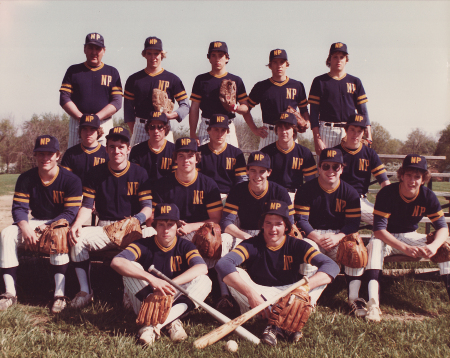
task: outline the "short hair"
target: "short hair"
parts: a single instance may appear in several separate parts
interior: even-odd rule
[[[326,62],[326,66],[329,67],[330,67],[331,64],[330,63],[331,58],[332,54],[328,55]],[[349,56],[350,55],[346,54],[346,61],[348,64],[349,60]],[[341,52],[342,51],[337,51],[333,53],[333,54],[337,52]],[[344,53],[343,51],[342,53]]]
[[[277,122],[275,126],[275,134],[277,134],[277,131],[280,126],[281,128],[281,125],[290,126],[288,127],[293,128],[293,135],[294,139],[296,138],[298,131],[298,125],[294,125],[284,122]]]
[[[290,67],[288,66],[290,65],[288,60],[284,60],[286,61],[286,67]],[[270,65],[272,61],[269,61],[269,62],[266,66],[270,68]]]
[[[213,127],[208,126],[207,128],[207,132],[209,132]],[[230,133],[230,129],[228,128],[223,128],[227,130],[227,133]],[[218,127],[221,128],[223,127]]]
[[[104,132],[102,127],[101,126],[97,128],[97,139],[98,139],[103,136]],[[81,131],[83,127],[87,127],[85,126],[79,126],[78,131],[78,135],[80,139],[81,137]]]
[[[55,152],[53,153],[55,153],[60,157],[61,156],[61,152],[59,150]],[[39,151],[34,151],[33,154],[33,156],[36,156]]]
[[[119,142],[123,143],[127,144],[128,147],[130,147],[130,141],[128,141],[124,140],[122,136],[112,134],[114,135],[109,135],[109,138],[107,138],[106,143],[106,147],[107,147],[109,140],[116,141],[121,141]]]
[[[189,150],[177,150],[179,151],[174,151],[172,155],[173,162],[175,162],[177,157],[177,153],[180,152],[184,151],[185,152],[189,152]],[[195,152],[195,156],[196,156],[197,163],[200,163],[201,161],[201,152]]]
[[[167,136],[171,129],[170,122],[168,122],[168,123],[164,125],[164,130],[165,136]],[[147,120],[145,126],[145,130],[148,134],[149,129],[149,125],[150,125],[152,120]],[[153,119],[156,120],[158,119]]]
[[[167,56],[167,52],[163,50],[159,51],[161,52],[161,60],[165,59]],[[142,57],[145,57],[145,53],[147,49],[144,49],[141,53]]]
[[[152,227],[156,229],[157,223],[159,221],[163,221],[167,222],[169,220],[167,219],[163,219],[161,220],[153,220],[151,224]],[[177,228],[181,227],[181,223],[180,221],[176,221]]]
[[[292,227],[292,225],[289,219],[279,215],[283,220],[285,224],[286,228],[285,230],[285,234],[287,234],[291,231]],[[265,219],[265,218],[267,214],[263,214],[260,218],[258,222],[258,225],[261,231],[263,231],[263,227]],[[273,215],[277,215],[275,214],[270,214]]]
[[[412,172],[421,174],[422,176],[422,185],[427,183],[429,182],[431,178],[431,174],[429,170],[423,170],[416,168],[404,168],[402,165],[397,171],[397,177],[400,182],[402,182],[401,176],[402,176],[408,172]]]
[[[228,61],[226,62],[227,64],[230,59],[230,57],[228,53],[223,51],[218,50],[214,50],[212,51],[224,52],[226,57]],[[207,56],[208,59],[210,59],[210,53],[208,53]]]

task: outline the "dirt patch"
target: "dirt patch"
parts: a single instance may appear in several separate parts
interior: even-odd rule
[[[12,224],[13,222],[11,211],[13,199],[13,195],[2,195],[4,196],[0,196],[0,231],[4,229],[6,227]]]
[[[403,314],[383,314],[382,317],[383,320],[397,320],[402,322],[415,321],[420,321],[420,322],[429,317],[423,315],[419,315],[407,313]]]

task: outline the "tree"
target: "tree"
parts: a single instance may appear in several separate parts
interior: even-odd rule
[[[435,152],[434,154],[437,155],[441,156],[445,155],[446,159],[443,161],[439,161],[439,171],[443,172],[444,171],[448,171],[450,168],[450,124],[448,124],[447,127],[440,132],[440,135]]]
[[[1,162],[2,166],[6,164],[6,173],[10,173],[10,165],[15,162],[18,156],[17,149],[18,144],[17,131],[18,130],[11,119],[4,119],[0,121],[0,152]]]
[[[372,148],[379,154],[397,154],[400,148],[404,144],[398,139],[392,138],[389,132],[383,126],[376,122],[372,122],[372,141],[373,139]]]
[[[413,153],[423,155],[433,155],[436,150],[436,139],[431,136],[426,134],[422,129],[416,128],[411,131],[408,135],[407,139],[400,151],[404,154],[411,154]]]

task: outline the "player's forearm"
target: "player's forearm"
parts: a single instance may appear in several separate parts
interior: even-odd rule
[[[132,100],[125,98],[124,101],[124,121],[129,127],[132,132],[132,128],[131,124],[132,124],[134,128],[135,118],[135,113],[134,100]]]
[[[80,227],[90,218],[92,213],[92,209],[90,208],[85,207],[81,207],[78,212],[77,216],[73,224],[73,226],[80,226]]]
[[[152,275],[143,269],[135,265],[129,260],[122,257],[115,257],[111,262],[110,266],[118,273],[123,276],[134,278],[146,281],[150,283],[151,279],[153,278]]]
[[[320,244],[321,236],[318,232],[313,230],[314,231],[311,231],[307,234],[306,235],[308,239],[310,239],[315,242],[319,244]]]
[[[368,125],[366,128],[366,136],[368,140],[372,141],[372,136],[371,125]]]
[[[249,111],[250,109],[246,101],[239,103],[239,107],[236,109],[236,113],[237,113],[244,116],[244,115],[249,114],[251,116]],[[245,120],[245,117],[244,118]]]
[[[254,122],[251,114],[248,112],[249,113],[244,113],[243,116],[244,119],[251,131],[253,132],[257,131],[258,128]]]
[[[151,217],[152,215],[152,207],[150,206],[151,207],[145,206],[147,207],[142,208],[140,212],[141,214],[142,212],[145,216],[146,217],[144,221],[145,221]]]
[[[200,103],[198,102],[192,101],[191,103],[191,107],[189,113],[189,119],[190,133],[190,137],[194,137],[196,136],[197,126],[199,118]]]
[[[178,102],[179,108],[173,113],[176,113],[178,117],[177,118],[173,118],[175,119],[179,122],[180,122],[189,114],[190,108],[188,99],[187,98]]]
[[[70,116],[75,119],[79,120],[83,114],[77,107],[73,101],[70,101],[63,105],[62,107],[66,112]]]
[[[309,278],[309,282],[308,284],[311,290],[317,287],[331,283],[333,279],[332,277],[324,272],[319,271]]]
[[[224,232],[231,235],[232,236],[242,240],[246,240],[247,239],[249,235],[244,232],[238,228],[235,224],[230,224],[225,228]]]
[[[109,118],[114,114],[117,112],[117,108],[113,105],[111,104],[107,104],[103,109],[96,113],[100,120],[104,120]]]
[[[208,269],[206,264],[198,264],[193,266],[183,273],[172,280],[177,284],[180,285],[190,282],[197,277],[202,275],[206,275],[208,273]]]
[[[407,250],[408,245],[398,240],[391,234],[386,230],[377,230],[379,231],[374,231],[374,236],[379,239],[381,240],[388,245],[403,252]]]
[[[449,232],[448,227],[446,228],[441,228],[436,231],[435,232],[435,237],[434,241],[430,244],[427,245],[430,246],[428,247],[436,249],[432,251],[437,251],[438,248],[445,242],[449,235]]]
[[[245,283],[240,276],[240,275],[237,271],[229,274],[223,278],[223,282],[227,285],[235,289],[242,294],[248,298],[248,299],[253,296],[260,296],[253,288]]]
[[[381,188],[386,187],[384,186],[390,185],[390,180],[385,180],[387,181],[382,181],[384,182],[380,183]]]
[[[47,221],[46,224],[46,225],[50,225],[52,223],[57,221],[61,219],[65,219],[70,223],[72,223],[77,216],[77,215],[79,211],[79,207],[65,207],[62,213],[57,216],[51,220]]]
[[[311,126],[311,128],[313,131],[314,134],[314,129],[317,128],[317,132],[318,134],[319,120],[319,106],[314,104],[310,104],[310,113],[309,118]]]
[[[305,215],[303,215],[295,214],[294,219],[298,228],[303,231],[304,231],[307,237],[309,237],[310,233],[314,233],[314,229],[309,222],[309,216]]]

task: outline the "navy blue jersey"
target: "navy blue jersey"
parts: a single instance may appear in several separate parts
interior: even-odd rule
[[[125,122],[134,122],[136,117],[150,119],[150,112],[154,112],[152,101],[153,89],[156,88],[166,92],[170,100],[175,103],[175,99],[178,102],[188,98],[183,84],[179,77],[174,74],[163,69],[159,72],[155,74],[149,74],[145,68],[129,77],[126,82],[124,96],[124,118]]]
[[[247,272],[250,277],[256,284],[266,286],[280,286],[292,284],[300,280],[302,276],[299,272],[300,265],[306,263],[313,265],[318,267],[318,272],[324,272],[334,278],[339,274],[339,267],[335,262],[317,250],[308,243],[290,236],[286,236],[281,244],[276,247],[269,247],[267,246],[262,233],[252,238],[243,241],[230,252],[219,260],[215,267],[219,274],[222,278],[235,271],[237,266],[245,261]]]
[[[195,245],[191,242],[184,239],[176,238],[170,247],[163,247],[157,240],[155,236],[140,239],[127,246],[124,250],[115,257],[122,257],[131,261],[135,261],[142,265],[144,270],[149,271],[150,266],[154,265],[156,269],[172,279],[187,271],[191,267],[198,264],[205,264]]]
[[[353,76],[348,74],[339,79],[332,78],[328,73],[317,77],[313,81],[309,95],[309,104],[319,106],[319,120],[327,122],[347,122],[349,118],[355,111],[359,105],[368,102],[363,86],[359,78]]]
[[[373,231],[382,230],[386,230],[391,233],[401,233],[412,232],[416,230],[421,219],[425,216],[429,218],[436,230],[447,227],[441,206],[435,194],[429,189],[422,185],[416,197],[408,199],[400,193],[400,187],[401,183],[397,182],[382,188],[377,194],[374,211],[374,224]]]
[[[322,188],[317,177],[302,186],[297,192],[294,199],[295,211],[295,218],[298,227],[308,235],[314,230],[339,230],[347,235],[358,231],[361,216],[360,199],[357,191],[344,181],[340,181],[337,187],[333,190],[326,190]]]
[[[121,220],[128,216],[132,216],[140,212],[143,207],[152,207],[150,191],[144,191],[142,185],[147,181],[148,177],[146,170],[132,163],[128,162],[126,168],[119,172],[112,171],[108,162],[94,167],[89,171],[83,184],[83,207],[92,208],[95,199],[95,207],[100,220]]]
[[[347,148],[341,144],[335,147],[341,150],[343,154],[345,164],[346,164],[340,177],[341,179],[349,184],[358,191],[359,194],[365,195],[368,191],[371,180],[371,175],[373,175],[380,184],[388,179],[384,165],[375,151],[367,146],[362,144],[357,149],[353,150]]]
[[[220,193],[228,194],[233,186],[241,182],[248,180],[245,158],[242,151],[232,145],[225,143],[225,146],[219,151],[214,151],[211,147],[209,142],[207,144],[200,146],[199,150],[201,153],[201,161],[197,166],[201,173],[213,179],[219,187]]]
[[[290,220],[293,224],[294,209],[289,194],[285,188],[273,182],[268,181],[267,186],[263,193],[257,195],[251,190],[248,182],[244,182],[237,185],[231,190],[227,198],[223,212],[222,219],[220,223],[223,232],[228,225],[235,223],[236,217],[239,217],[240,223],[239,228],[245,230],[260,230],[258,224],[268,202],[272,200],[278,200],[286,202],[289,207]]]
[[[227,112],[223,106],[219,98],[219,92],[221,84],[224,79],[233,80],[236,84],[236,102],[246,101],[248,97],[245,88],[244,84],[241,78],[235,75],[228,73],[218,76],[216,76],[211,73],[205,73],[196,77],[194,82],[190,99],[191,101],[200,103],[200,108],[202,112],[202,117],[207,118],[211,118],[213,114],[226,114],[230,119],[235,118],[235,114],[231,112]]]
[[[14,223],[17,223],[23,220],[28,221],[28,217],[29,209],[34,218],[40,220],[48,220],[47,224],[51,223],[60,219],[66,219],[69,223],[73,222],[81,205],[82,193],[82,187],[81,180],[75,175],[64,168],[58,166],[58,170],[54,178],[49,182],[44,184],[39,175],[37,166],[20,175],[17,180],[13,199],[12,212]]]
[[[171,173],[173,169],[172,160],[173,162],[172,156],[175,146],[174,144],[166,140],[162,147],[157,151],[150,147],[150,142],[149,140],[134,146],[131,151],[129,160],[147,170],[148,176],[150,181],[155,181],[158,179]]]
[[[85,63],[81,63],[69,67],[63,79],[60,91],[70,94],[70,99],[82,113],[91,114],[97,113],[112,101],[114,96],[120,97],[120,101],[116,101],[121,105],[117,109],[118,111],[121,107],[122,87],[120,77],[118,72],[114,67],[103,64],[94,68]]]
[[[104,163],[109,160],[106,148],[99,143],[96,147],[91,148],[85,147],[81,143],[79,144],[67,149],[63,157],[60,165],[72,172],[80,178],[83,182],[86,175],[90,168],[100,164]]]
[[[270,155],[272,171],[268,179],[284,187],[290,191],[294,191],[303,185],[303,179],[310,180],[317,174],[317,167],[314,157],[309,149],[294,142],[291,148],[284,150],[275,142],[261,149],[262,152]]]
[[[167,203],[176,204],[180,211],[180,219],[188,223],[202,222],[209,219],[209,214],[218,211],[222,211],[223,208],[219,190],[216,183],[210,178],[205,175],[196,172],[196,176],[191,182],[187,183],[183,182],[177,178],[176,172],[156,181],[151,187],[153,199],[153,209],[159,203]]]
[[[299,81],[287,77],[285,81],[281,82],[277,82],[270,78],[256,83],[250,93],[248,102],[250,109],[259,104],[261,105],[262,119],[264,123],[273,125],[279,118],[280,113],[286,111],[288,106],[290,106],[295,109],[298,107],[301,113],[307,112],[307,96],[303,84]]]

